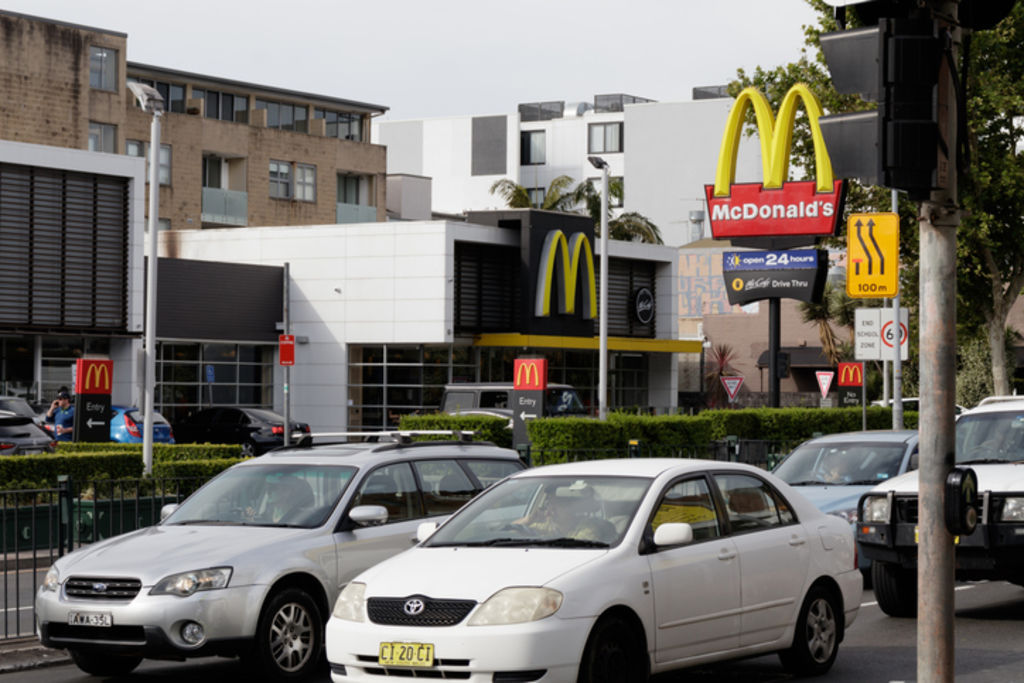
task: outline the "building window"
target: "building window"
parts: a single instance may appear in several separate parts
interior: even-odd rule
[[[609,179],[609,208],[622,208],[624,205],[624,178],[621,176],[611,176]],[[600,196],[602,179],[599,177],[591,177],[587,179],[593,187],[598,197]],[[619,193],[614,191],[616,183],[620,189]]]
[[[338,138],[355,141],[362,141],[363,115],[319,109],[314,109],[314,119],[325,119],[325,137]]]
[[[157,90],[164,100],[165,106],[165,111],[180,113],[185,113],[185,86],[183,85],[147,79],[130,78],[127,80],[141,83],[152,87]],[[136,106],[140,106],[137,101],[136,99]]]
[[[117,70],[118,52],[113,49],[95,46],[90,46],[90,88],[116,92],[117,86]]]
[[[241,123],[248,123],[248,98],[243,95],[193,88],[192,93],[193,98],[204,100],[205,117],[210,118]]]
[[[546,193],[545,188],[541,187],[542,188],[526,188],[529,197],[530,205],[535,208],[541,208],[543,205]]]
[[[520,135],[521,141],[521,165],[539,165],[545,163],[545,131],[522,131]]]
[[[157,224],[158,232],[162,232],[171,230],[171,219],[167,218],[157,218]]]
[[[295,169],[295,196],[296,200],[316,202],[316,167],[312,165],[302,164],[296,164]]]
[[[588,153],[617,153],[623,151],[623,122],[590,124],[588,128],[589,138]]]
[[[308,133],[308,110],[306,106],[259,99],[255,99],[254,109],[258,110],[265,109],[267,113],[267,127]]]
[[[159,167],[158,172],[160,185],[171,185],[171,149],[170,145],[161,144],[159,159]],[[126,140],[126,154],[130,156],[142,157],[146,159],[146,177],[147,183],[149,176],[149,143],[135,140]]]
[[[269,168],[269,194],[270,198],[289,199],[292,197],[291,163],[287,162],[271,160]]]
[[[107,124],[91,121],[89,124],[89,132],[88,147],[89,151],[94,151],[112,153],[116,153],[116,126],[112,124]]]

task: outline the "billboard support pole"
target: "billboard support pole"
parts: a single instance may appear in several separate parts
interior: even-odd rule
[[[769,298],[769,352],[770,394],[769,406],[776,408],[780,406],[780,384],[778,358],[781,340],[781,325],[780,321],[781,311],[780,298]]]

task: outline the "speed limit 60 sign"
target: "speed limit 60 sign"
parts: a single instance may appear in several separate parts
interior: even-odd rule
[[[856,360],[893,360],[895,344],[899,343],[900,359],[904,361],[908,359],[908,309],[900,307],[900,321],[898,326],[894,324],[892,308],[859,308],[855,310],[855,341],[854,348]]]

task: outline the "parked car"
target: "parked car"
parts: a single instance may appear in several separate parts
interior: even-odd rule
[[[143,443],[144,413],[140,408],[118,405],[111,406],[110,435],[111,441],[126,443]],[[153,411],[154,426],[153,431],[153,441],[161,443],[175,443],[174,435],[170,424],[159,412]]]
[[[421,544],[362,573],[342,590],[327,627],[327,654],[333,680],[339,683],[386,675],[481,680],[574,682],[646,680],[649,674],[732,658],[777,651],[789,671],[817,675],[831,668],[846,630],[858,612],[862,589],[850,527],[845,521],[825,514],[783,481],[757,468],[744,464],[682,459],[610,459],[548,466],[521,471],[486,491],[439,527],[425,523],[417,530]]]
[[[902,397],[901,402],[904,411],[912,411],[916,412],[920,411],[920,399],[916,397]],[[894,400],[890,398],[884,401],[880,399],[872,401],[872,405],[881,406],[892,407]],[[954,408],[956,416],[961,414],[967,409],[959,404],[955,404]]]
[[[796,487],[823,512],[838,516],[855,526],[857,518],[857,507],[860,497],[876,484],[918,467],[918,434],[916,430],[870,430],[832,434],[812,439],[798,446],[773,470],[774,474],[792,486]],[[866,579],[870,580],[870,561],[859,553],[859,565]]]
[[[446,385],[441,404],[441,412],[452,414],[486,414],[511,418],[513,413],[512,400],[513,382],[494,382],[492,383],[456,383]],[[588,416],[587,410],[574,387],[563,384],[548,384],[544,397],[544,416]]]
[[[33,418],[34,422],[39,417],[37,413],[25,398],[13,396],[0,396],[0,410],[11,412],[21,416]]]
[[[972,534],[959,536],[955,547],[956,558],[955,575],[957,580],[1003,580],[1024,585],[1021,560],[1024,543],[1024,443],[1024,398],[1013,396],[985,398],[978,406],[963,413],[957,420],[955,431],[955,464],[972,468],[977,476],[980,501],[979,522]],[[915,616],[917,609],[918,471],[883,481],[862,497],[859,506],[858,541],[863,553],[872,561],[872,578],[879,607],[888,615],[898,617]]]
[[[409,547],[420,521],[442,519],[489,485],[525,467],[515,451],[483,443],[441,441],[405,442],[360,443],[284,449],[235,465],[207,483],[178,506],[168,506],[166,518],[157,525],[86,546],[55,561],[35,596],[39,638],[46,647],[66,648],[82,671],[101,676],[127,674],[144,658],[179,659],[214,655],[242,656],[259,676],[280,680],[301,680],[322,662],[323,626],[341,587],[366,568]]]
[[[283,445],[284,417],[266,409],[235,407],[212,407],[192,414],[184,420],[175,424],[173,430],[178,443],[206,443],[241,444],[243,455],[259,455],[269,450]],[[309,424],[292,420],[291,433],[296,437],[310,433]]]
[[[11,411],[0,410],[0,455],[27,455],[47,453],[55,453],[56,443],[51,435],[39,427],[33,417],[21,415]]]

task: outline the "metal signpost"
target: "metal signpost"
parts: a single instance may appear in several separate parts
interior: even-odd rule
[[[543,358],[516,358],[514,362],[513,372],[514,376],[511,398],[513,444],[517,447],[530,443],[527,426],[528,422],[544,415],[544,397],[546,392],[548,373],[547,360]]]

